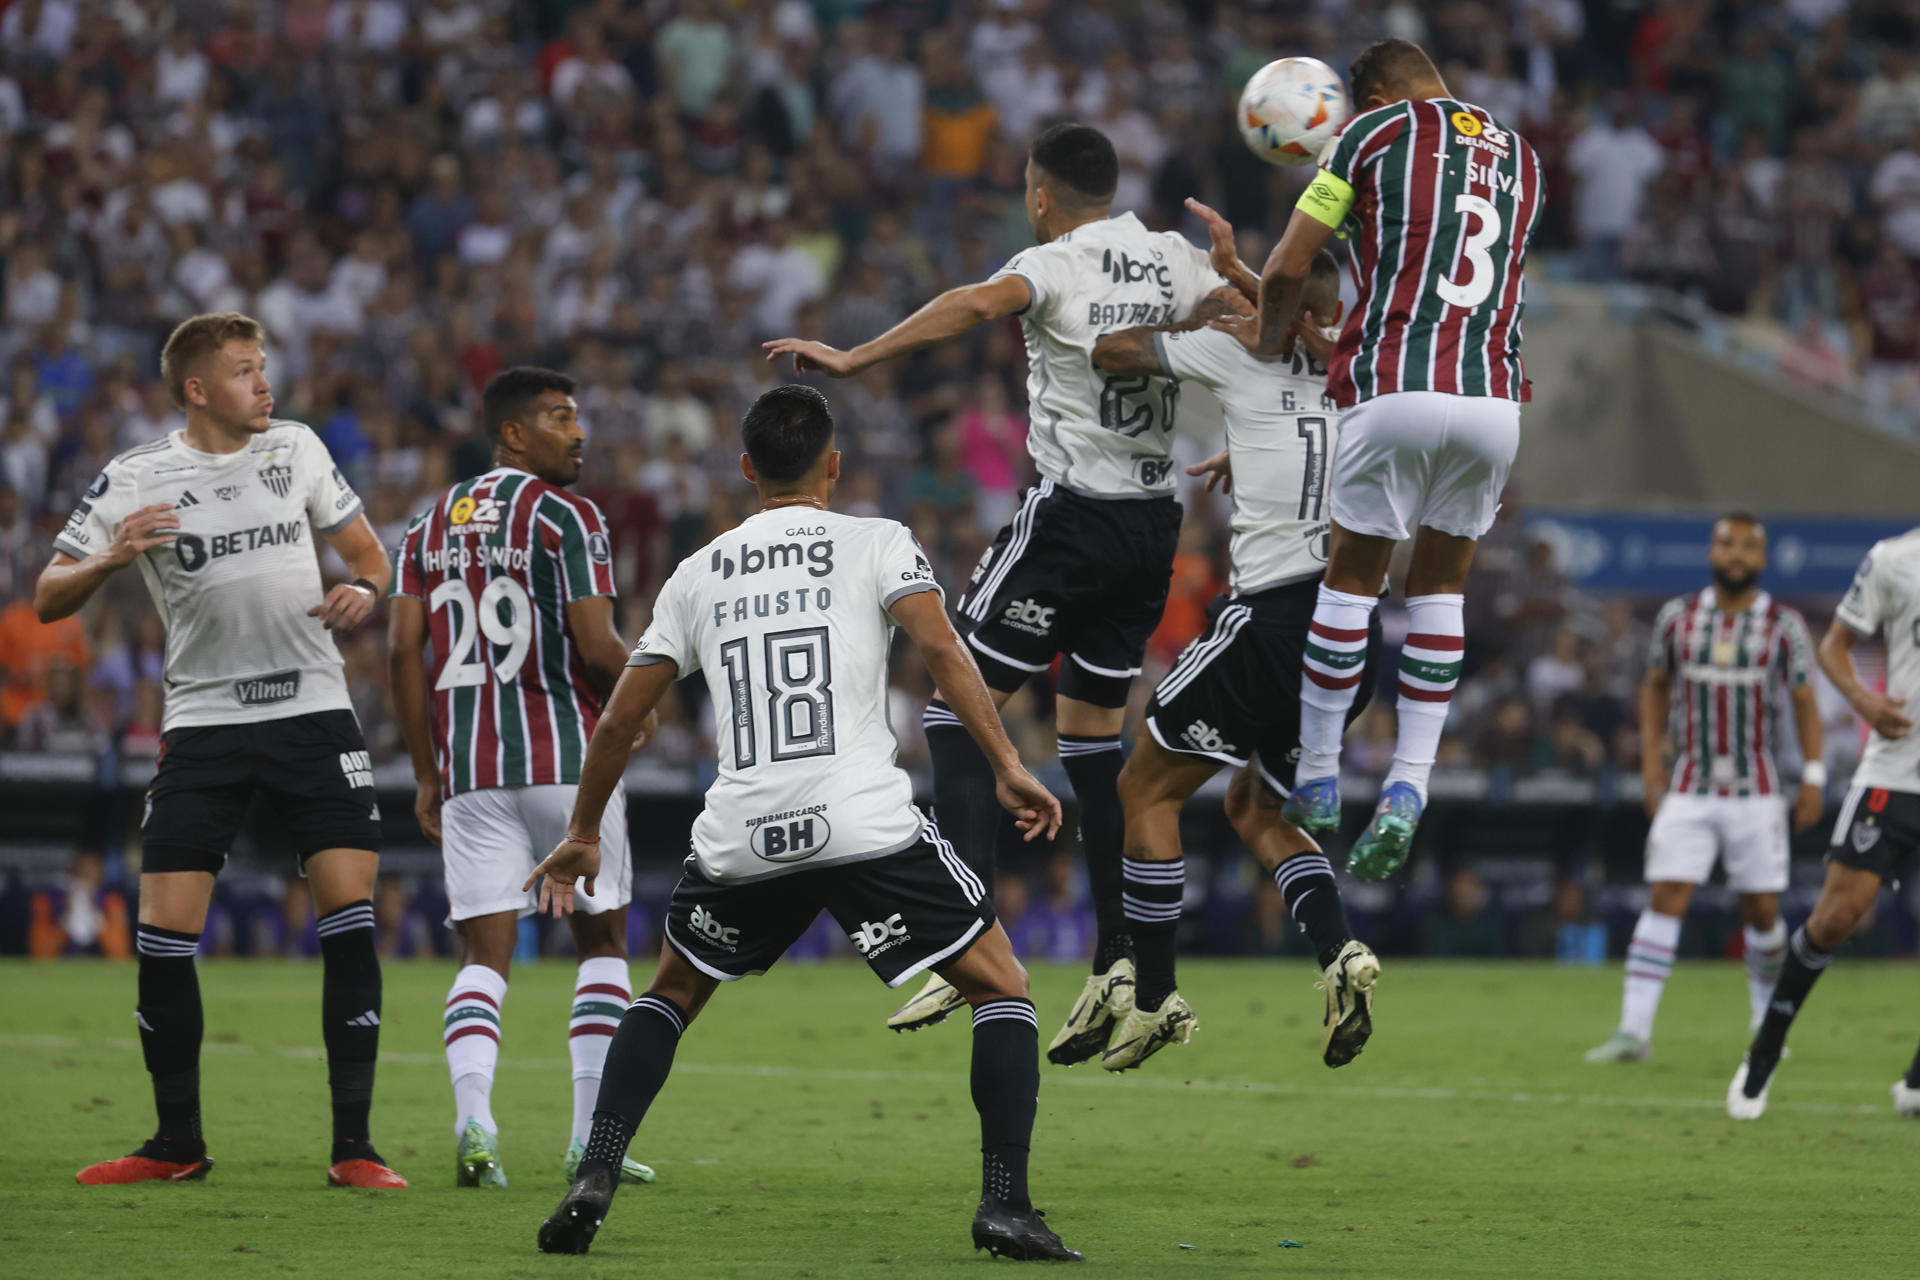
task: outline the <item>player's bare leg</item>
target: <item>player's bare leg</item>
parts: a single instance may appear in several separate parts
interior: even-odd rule
[[[1283,817],[1281,797],[1249,766],[1235,772],[1226,797],[1226,812],[1238,835],[1273,878],[1293,918],[1313,941],[1325,997],[1322,1056],[1328,1067],[1344,1066],[1361,1052],[1372,1033],[1372,991],[1380,976],[1380,963],[1369,947],[1353,938],[1330,863],[1313,839]]]
[[[562,1164],[570,1182],[577,1174],[584,1155],[612,1038],[631,999],[627,949],[628,908],[622,906],[595,915],[577,911],[567,916],[579,959],[569,1025],[569,1055],[571,1060],[574,1103],[568,1150]],[[632,1183],[652,1182],[656,1176],[651,1168],[628,1157],[621,1164],[622,1181]]]
[[[1656,1013],[1674,965],[1683,920],[1696,886],[1682,881],[1658,881],[1650,884],[1647,906],[1640,912],[1627,950],[1620,1021],[1616,1030],[1606,1041],[1587,1052],[1584,1060],[1590,1063],[1620,1063],[1640,1061],[1648,1056]]]
[[[323,962],[323,1038],[327,1053],[333,1120],[333,1139],[328,1180],[331,1185],[391,1189],[405,1188],[407,1182],[378,1155],[370,1141],[370,1113],[378,1049],[382,990],[381,973],[375,942],[372,899],[378,873],[378,854],[366,849],[335,848],[318,851],[308,858],[304,868],[313,897]]]
[[[519,936],[519,912],[503,911],[456,921],[460,965],[445,1003],[443,1038],[456,1109],[456,1185],[501,1188],[508,1186],[499,1151],[498,1126],[491,1111],[490,1100],[504,1027],[504,1009],[512,958]]]
[[[1852,934],[1871,907],[1882,882],[1879,874],[1830,860],[1822,893],[1806,924],[1792,935],[1779,981],[1772,992],[1763,1019],[1728,1090],[1726,1100],[1729,1116],[1738,1119],[1755,1119],[1764,1113],[1773,1073],[1783,1055],[1787,1033],[1818,978],[1832,960],[1832,955]]]
[[[622,1164],[632,1137],[668,1077],[680,1038],[719,985],[719,980],[695,968],[670,945],[663,943],[660,961],[648,989],[625,1011],[610,1047],[588,1141],[577,1174],[559,1205],[539,1229],[538,1248],[545,1253],[585,1254],[609,1209],[622,1176]]]
[[[1028,1166],[1039,1085],[1037,1019],[1030,999],[1027,973],[1014,955],[1008,936],[997,922],[960,955],[940,968],[941,972],[973,1008],[972,1097],[981,1122],[982,1196],[971,1227],[974,1247],[1017,1260],[1080,1261],[1083,1255],[1066,1247],[1033,1205],[1028,1190]]]
[[[1743,928],[1743,947],[1750,999],[1750,1033],[1757,1031],[1764,1017],[1771,994],[1783,970],[1787,943],[1787,932],[1779,914],[1777,893],[1748,893],[1739,896],[1738,909]]]
[[[1395,545],[1392,539],[1353,531],[1336,522],[1330,525],[1328,569],[1319,588],[1303,662],[1301,693],[1301,748],[1294,789],[1285,802],[1284,815],[1290,823],[1311,834],[1336,831],[1340,825],[1339,762],[1348,713],[1366,676],[1365,655],[1371,620]]]
[[[934,799],[933,818],[942,836],[982,881],[991,896],[997,873],[997,850],[1002,812],[996,798],[995,781],[991,765],[951,709],[936,695],[923,714],[923,726],[931,759]],[[967,1003],[939,973],[930,973],[920,990],[888,1017],[887,1026],[897,1032],[914,1031],[940,1023]],[[1002,710],[1018,689],[988,687],[996,709]]]
[[[1373,817],[1349,854],[1349,869],[1368,879],[1381,879],[1403,866],[1427,798],[1427,787],[1464,656],[1464,586],[1478,540],[1421,526],[1416,530],[1406,586],[1410,628],[1400,656],[1396,751]]]
[[[145,1063],[152,1081],[158,1120],[154,1136],[133,1154],[89,1166],[75,1176],[84,1185],[104,1185],[153,1180],[186,1181],[204,1179],[213,1163],[207,1156],[202,1133],[199,1088],[199,1060],[204,1020],[195,956],[211,899],[215,876],[200,870],[141,874],[136,940],[139,971],[137,1017]]]

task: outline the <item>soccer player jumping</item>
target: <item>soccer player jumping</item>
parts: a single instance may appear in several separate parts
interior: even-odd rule
[[[383,996],[372,914],[380,832],[371,767],[333,638],[364,623],[390,579],[387,558],[355,495],[318,436],[303,424],[275,419],[260,324],[236,312],[194,316],[174,330],[161,355],[161,370],[187,426],[110,461],[55,540],[56,555],[37,583],[35,608],[43,622],[72,615],[117,571],[136,562],[167,627],[162,753],[147,798],[137,932],[139,1033],[158,1111],[158,1131],[136,1153],[82,1169],[77,1180],[87,1185],[204,1178],[211,1166],[202,1133],[199,1082],[203,1013],[194,959],[218,874],[252,797],[262,795],[285,817],[315,904],[324,970],[321,1012],[334,1114],[330,1183],[355,1187],[405,1187],[369,1142],[369,1120]],[[356,579],[323,592],[313,539],[325,536]]]
[[[1519,441],[1519,403],[1530,397],[1519,353],[1526,247],[1545,194],[1534,149],[1484,110],[1454,98],[1424,51],[1403,39],[1385,39],[1365,48],[1350,67],[1352,94],[1361,109],[1344,127],[1265,265],[1258,289],[1260,351],[1288,352],[1314,258],[1338,230],[1352,232],[1358,297],[1330,369],[1329,390],[1345,413],[1332,475],[1329,561],[1303,663],[1300,780],[1284,811],[1289,820],[1311,833],[1338,828],[1340,743],[1346,715],[1363,676],[1369,623],[1396,543],[1412,535],[1415,545],[1405,584],[1411,625],[1400,660],[1398,745],[1376,811],[1348,857],[1351,871],[1379,879],[1403,865],[1426,800],[1426,788],[1463,658],[1463,590],[1477,541],[1491,526]]]

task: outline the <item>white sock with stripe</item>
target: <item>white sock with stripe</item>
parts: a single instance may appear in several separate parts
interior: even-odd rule
[[[1671,973],[1682,924],[1681,918],[1657,913],[1647,907],[1638,918],[1626,956],[1626,972],[1620,1028],[1643,1042],[1650,1042],[1654,1020],[1667,981]]]
[[[1320,587],[1304,653],[1301,693],[1301,752],[1294,776],[1300,781],[1337,776],[1346,719],[1363,678],[1369,623],[1378,598],[1336,591],[1323,583]]]
[[[507,977],[485,965],[468,964],[457,973],[446,1006],[443,1037],[456,1105],[455,1135],[461,1134],[469,1117],[490,1133],[499,1132],[490,1109],[490,1097],[500,1049],[500,1013],[508,985]]]
[[[1788,933],[1783,922],[1778,917],[1770,930],[1761,931],[1749,926],[1743,926],[1743,938],[1750,999],[1750,1031],[1757,1030],[1766,1013],[1774,989],[1784,965]]]
[[[569,1027],[569,1054],[572,1062],[573,1104],[571,1137],[585,1144],[591,1132],[594,1110],[612,1038],[631,1000],[631,981],[626,957],[592,957],[579,962]]]
[[[1399,666],[1398,727],[1395,756],[1382,786],[1405,781],[1414,786],[1424,802],[1454,690],[1460,678],[1464,649],[1464,597],[1458,593],[1408,597],[1409,632],[1403,645]]]

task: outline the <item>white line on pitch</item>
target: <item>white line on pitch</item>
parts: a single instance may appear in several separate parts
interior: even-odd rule
[[[1146,1076],[1117,1079],[1098,1075],[1045,1073],[1042,1088],[1067,1086],[1127,1091],[1239,1093],[1322,1099],[1407,1100],[1476,1103],[1720,1111],[1724,1104],[1720,1099],[1380,1086],[1309,1086],[1270,1081],[1186,1080]],[[967,1085],[969,1076],[946,1072],[687,1062],[677,1062],[672,1070],[678,1073],[758,1078]],[[85,1039],[64,1036],[0,1033],[0,1046],[26,1048],[97,1048],[138,1050],[138,1040],[112,1037]],[[249,1044],[214,1041],[203,1044],[204,1052],[239,1054],[270,1053],[281,1058],[324,1061],[325,1050],[314,1046],[257,1046]],[[1882,1115],[1884,1106],[1787,1100],[1772,1102],[1770,1109],[1822,1115]],[[444,1054],[382,1051],[380,1064],[445,1067]],[[558,1071],[570,1068],[569,1060],[502,1058],[499,1067],[523,1070]],[[1844,1087],[1869,1088],[1864,1082],[1830,1082]]]

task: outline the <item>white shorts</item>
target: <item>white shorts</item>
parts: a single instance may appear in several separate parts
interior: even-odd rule
[[[445,802],[441,814],[443,859],[450,922],[511,911],[525,917],[536,909],[536,893],[521,889],[533,868],[564,839],[577,788],[570,784],[546,784],[515,788],[491,788],[458,794]],[[624,791],[616,788],[608,802],[601,826],[601,864],[594,897],[586,897],[576,885],[575,908],[594,915],[629,904],[632,880]]]
[[[1426,526],[1445,534],[1478,539],[1491,528],[1520,440],[1519,404],[1512,400],[1424,391],[1404,391],[1379,396],[1344,411],[1332,466],[1331,515],[1345,529],[1398,541],[1408,538],[1416,526]]]
[[[1645,859],[1647,881],[1701,884],[1708,880],[1717,857],[1724,863],[1728,886],[1738,893],[1778,893],[1788,888],[1790,855],[1787,805],[1784,796],[1721,797],[1671,793],[1663,799],[1649,830]]]

